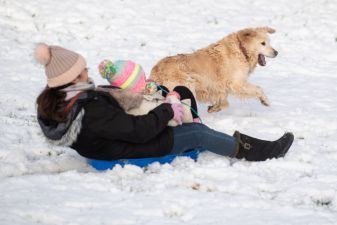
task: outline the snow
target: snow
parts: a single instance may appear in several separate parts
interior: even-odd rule
[[[285,0],[281,1],[253,0],[220,1],[210,0],[163,1],[149,0],[94,1],[0,0],[0,176],[0,225],[18,224],[22,225],[41,224],[156,224],[208,224],[255,225],[259,224],[280,225],[288,224],[307,225],[337,224],[337,75],[337,2],[332,0],[300,1]],[[226,158],[203,152],[197,163],[183,157],[169,165],[152,164],[146,170],[134,166],[118,167],[106,172],[98,172],[88,166],[85,160],[71,149],[52,146],[45,141],[36,120],[35,99],[46,83],[43,70],[33,59],[34,43],[41,42],[61,46],[80,52],[87,60],[91,75],[97,84],[107,84],[98,75],[96,67],[102,59],[130,59],[141,64],[148,74],[155,63],[164,56],[185,53],[206,46],[239,29],[269,25],[278,31],[271,36],[272,45],[281,53],[274,59],[267,59],[267,67],[257,68],[250,78],[251,82],[261,86],[272,102],[271,107],[264,107],[256,99],[242,101],[230,97],[230,106],[227,110],[214,114],[207,114],[205,105],[200,106],[202,121],[211,127],[230,134],[237,130],[264,139],[275,139],[288,130],[295,134],[294,144],[285,158],[256,163]]]

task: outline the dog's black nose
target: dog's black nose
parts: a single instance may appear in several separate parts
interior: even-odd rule
[[[278,55],[278,51],[274,50],[274,56],[276,57]]]

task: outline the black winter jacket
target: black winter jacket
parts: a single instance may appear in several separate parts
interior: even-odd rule
[[[167,126],[168,121],[173,118],[173,111],[170,104],[162,104],[151,111],[147,115],[135,116],[126,114],[116,101],[110,94],[104,92],[90,91],[81,94],[80,98],[76,102],[69,113],[67,121],[63,123],[57,123],[43,119],[39,114],[38,121],[47,139],[56,144],[69,146],[74,149],[82,156],[93,159],[110,160],[126,158],[133,158],[156,157],[163,156],[170,153],[173,146],[173,135],[172,128]]]

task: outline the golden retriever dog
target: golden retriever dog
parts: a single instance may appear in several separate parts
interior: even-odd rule
[[[217,112],[229,106],[227,98],[229,94],[233,95],[240,98],[258,98],[263,105],[269,106],[269,101],[262,88],[247,82],[249,76],[254,70],[258,64],[262,66],[266,65],[265,56],[273,58],[277,56],[278,52],[270,45],[268,34],[275,33],[274,29],[267,27],[261,27],[259,28],[247,28],[231,34],[225,37],[219,41],[204,48],[198,50],[190,54],[179,54],[175,56],[170,56],[162,59],[154,66],[151,72],[150,78],[156,82],[167,87],[171,90],[178,85],[184,85],[191,89],[199,101],[212,104],[208,108],[208,112]]]

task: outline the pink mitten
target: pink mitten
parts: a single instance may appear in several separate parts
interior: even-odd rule
[[[181,103],[172,103],[171,106],[174,113],[174,115],[173,120],[174,120],[180,125],[182,124],[183,114],[184,116],[183,111],[183,107]]]
[[[168,93],[166,97],[165,102],[173,104],[171,103],[180,103],[180,97],[179,93],[175,91],[172,91]]]
[[[181,98],[179,93],[175,91],[171,91],[167,94],[166,99],[171,99],[169,98],[173,97],[177,99],[180,100],[180,98]]]

